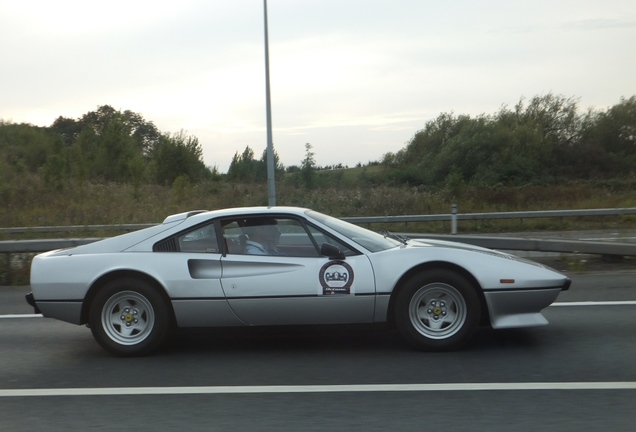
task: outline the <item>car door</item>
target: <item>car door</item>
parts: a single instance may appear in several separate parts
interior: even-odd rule
[[[177,323],[180,327],[229,326],[245,325],[232,311],[223,292],[220,281],[222,272],[221,262],[222,250],[217,239],[216,230],[213,220],[164,240],[155,246],[154,250],[156,254],[153,260],[155,266],[160,266],[165,277],[163,282],[170,296]]]
[[[222,270],[221,284],[231,309],[240,319],[250,325],[323,324],[373,322],[375,303],[375,287],[371,265],[367,257],[348,248],[336,239],[291,217],[273,218],[280,231],[280,237],[270,254],[251,255],[239,248],[221,258]],[[240,236],[249,244],[257,235],[255,221],[246,218],[241,220],[225,221],[223,233],[228,244],[241,244]],[[332,259],[319,255],[318,248],[322,242],[330,242],[348,250],[345,259]]]

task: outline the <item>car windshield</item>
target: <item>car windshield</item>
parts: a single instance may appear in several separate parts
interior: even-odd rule
[[[393,248],[401,244],[399,241],[393,239],[350,223],[309,209],[307,215],[325,225],[366,249],[372,252],[377,252]]]

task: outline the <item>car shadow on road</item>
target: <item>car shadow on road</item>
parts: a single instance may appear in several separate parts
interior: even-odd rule
[[[164,347],[164,351],[191,351],[273,351],[330,349],[336,350],[343,348],[360,350],[371,349],[398,349],[405,346],[397,332],[388,328],[384,325],[346,325],[334,326],[326,325],[324,326],[275,326],[240,328],[210,328],[178,329],[171,336]]]
[[[385,324],[369,324],[364,325],[255,327],[243,328],[209,328],[179,329],[174,332],[161,350],[165,353],[205,352],[276,351],[330,350],[363,351],[417,351],[404,340],[396,329],[391,328]],[[536,334],[536,329],[523,329],[495,330],[486,327],[478,329],[472,339],[460,351],[498,350],[500,348],[531,348],[541,343],[542,338]]]

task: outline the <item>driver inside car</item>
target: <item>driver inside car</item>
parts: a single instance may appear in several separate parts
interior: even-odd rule
[[[277,246],[281,233],[276,220],[269,218],[259,218],[257,219],[248,219],[244,228],[244,232],[248,235],[248,239],[246,243],[245,253],[252,255],[285,255],[277,249]]]

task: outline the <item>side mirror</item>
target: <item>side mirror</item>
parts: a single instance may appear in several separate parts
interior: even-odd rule
[[[321,246],[320,252],[322,256],[326,256],[330,259],[344,260],[345,256],[343,252],[336,246],[332,244],[327,243],[323,243]]]

